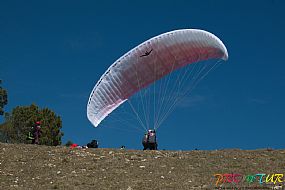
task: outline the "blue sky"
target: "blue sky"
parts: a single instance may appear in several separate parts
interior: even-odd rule
[[[86,106],[89,95],[94,85],[107,68],[120,56],[143,41],[162,33],[176,29],[189,28],[197,28],[206,30],[213,33],[222,39],[229,52],[229,60],[204,79],[193,92],[193,98],[198,99],[193,106],[187,106],[179,108],[175,112],[159,130],[159,148],[176,150],[238,148],[245,149],[253,149],[270,147],[277,148],[284,148],[285,121],[284,113],[285,99],[285,79],[284,50],[285,39],[281,36],[285,34],[285,2],[280,0],[248,1],[205,0],[201,1],[144,1],[81,1],[0,1],[0,77],[4,82],[3,86],[9,91],[9,104],[6,108],[7,112],[17,105],[28,105],[35,103],[42,107],[47,107],[55,111],[63,119],[64,142],[71,140],[79,144],[85,144],[92,139],[98,139],[103,147],[118,147],[125,144],[128,148],[141,149],[141,134],[127,132],[123,133],[118,130],[103,127],[93,128],[86,116]]]

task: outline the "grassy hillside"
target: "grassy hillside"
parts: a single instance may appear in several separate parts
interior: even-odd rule
[[[259,184],[257,180],[251,182],[253,183],[246,182],[246,175],[259,173],[272,174],[285,174],[285,150],[256,150],[252,151],[242,150],[192,151],[150,151],[130,150],[108,149],[72,149],[64,147],[53,147],[33,145],[15,144],[0,144],[0,189],[106,189],[123,189],[127,190],[138,189],[216,189],[215,185],[217,178],[213,174],[243,174],[237,179],[242,180],[237,184],[220,182],[217,186],[227,189],[234,186],[244,189],[273,189],[271,188],[281,189],[284,183],[278,182],[274,183]]]

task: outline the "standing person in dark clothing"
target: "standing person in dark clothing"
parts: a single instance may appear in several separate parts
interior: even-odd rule
[[[143,151],[144,150],[148,149],[153,150],[157,150],[157,146],[158,146],[156,137],[156,133],[155,130],[148,130],[148,131],[144,136],[142,140],[142,143],[144,147]]]
[[[34,138],[32,142],[32,144],[39,144],[39,139],[41,135],[41,128],[40,123],[41,122],[37,121],[33,131],[33,138]]]

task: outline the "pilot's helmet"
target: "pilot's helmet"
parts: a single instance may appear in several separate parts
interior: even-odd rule
[[[152,129],[148,130],[148,133],[155,133],[155,130],[150,130]]]

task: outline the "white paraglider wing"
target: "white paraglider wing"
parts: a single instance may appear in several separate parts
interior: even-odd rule
[[[209,59],[219,59],[228,60],[228,55],[227,50],[221,40],[212,34],[203,30],[191,29],[185,29],[168,32],[152,38],[148,40],[131,50],[114,62],[102,76],[93,89],[90,95],[87,107],[87,117],[96,128],[103,119],[115,109],[127,100],[132,95],[172,72],[186,65]]]

